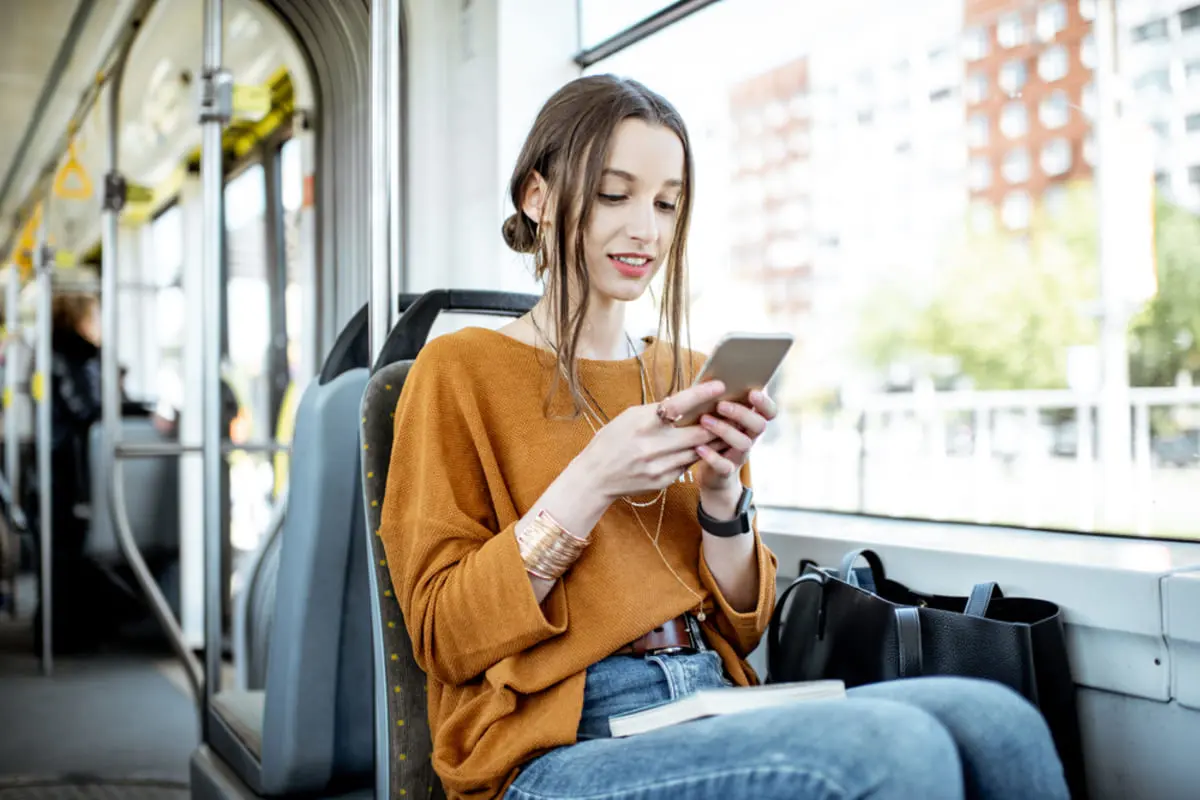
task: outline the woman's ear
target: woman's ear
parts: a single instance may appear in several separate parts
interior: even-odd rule
[[[543,220],[549,219],[548,212],[549,187],[543,176],[535,170],[526,181],[523,196],[522,211],[535,226],[540,225]]]

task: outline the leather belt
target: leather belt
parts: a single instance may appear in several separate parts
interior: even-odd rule
[[[693,632],[692,625],[686,615],[682,615],[667,622],[620,649],[614,655],[646,656],[650,655],[684,653],[693,653],[703,649],[703,643],[697,632]]]

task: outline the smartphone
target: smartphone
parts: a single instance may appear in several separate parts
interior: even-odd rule
[[[696,424],[703,414],[714,412],[719,402],[723,400],[747,403],[749,392],[766,387],[778,369],[794,342],[794,336],[786,333],[757,334],[753,333],[728,333],[719,341],[698,375],[693,385],[716,379],[725,383],[725,391],[718,397],[686,413],[675,422],[676,427]]]

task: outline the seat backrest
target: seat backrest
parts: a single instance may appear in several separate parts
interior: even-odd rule
[[[534,295],[485,291],[437,289],[413,299],[380,348],[374,372],[367,385],[362,404],[362,481],[368,532],[364,537],[372,552],[371,569],[372,627],[375,659],[376,797],[446,797],[433,768],[431,760],[432,744],[428,718],[425,675],[416,664],[404,621],[393,588],[379,531],[389,463],[392,451],[394,412],[412,364],[440,313],[447,312],[515,317],[530,310],[539,298]]]
[[[282,528],[268,660],[262,742],[261,789],[269,796],[323,791],[332,786],[368,785],[373,774],[372,663],[364,518],[362,506],[357,417],[367,379],[367,368],[345,370],[326,383],[314,380],[306,390],[297,411],[288,494],[289,508]]]
[[[124,468],[126,509],[131,530],[140,551],[147,557],[163,552],[177,552],[179,545],[179,462],[175,457],[134,459],[126,462]],[[102,561],[125,560],[118,545],[110,506],[111,472],[106,464],[111,452],[105,440],[102,422],[90,428],[88,457],[91,489],[91,519],[87,547],[89,555]],[[149,417],[123,417],[120,421],[120,441],[131,444],[162,443],[166,441]]]
[[[431,764],[432,745],[428,721],[425,675],[416,664],[402,614],[394,593],[379,531],[393,438],[392,422],[400,393],[413,361],[405,360],[382,367],[368,382],[362,404],[362,475],[372,561],[371,578],[372,624],[375,641],[375,681],[387,691],[376,693],[376,797],[423,797],[444,798],[444,792]]]

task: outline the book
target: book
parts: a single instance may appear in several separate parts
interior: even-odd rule
[[[610,717],[610,732],[613,737],[630,736],[697,719],[763,709],[796,702],[843,698],[845,694],[845,684],[839,680],[819,680],[710,690],[701,690],[689,696],[639,711]]]

